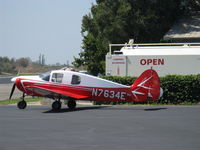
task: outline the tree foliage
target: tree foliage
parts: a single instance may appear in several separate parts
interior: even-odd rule
[[[15,69],[15,60],[14,59],[10,59],[7,57],[0,57],[0,75],[2,72],[13,73]]]
[[[31,59],[29,57],[25,58],[20,58],[16,60],[13,58],[9,59],[8,57],[1,57],[0,55],[0,74],[5,73],[15,73],[17,72],[17,68],[20,67],[26,67],[31,63]]]
[[[73,64],[76,66],[80,66],[82,65],[87,66],[88,71],[95,75],[99,73],[104,73],[105,60],[105,56],[108,51],[108,43],[124,43],[128,41],[128,39],[134,39],[136,43],[156,42],[160,42],[163,36],[172,25],[177,18],[181,16],[185,12],[196,10],[200,10],[199,1],[195,0],[130,0],[96,0],[96,4],[93,4],[91,8],[91,12],[83,17],[82,22],[82,28],[83,42],[82,47],[83,51],[79,53],[80,58],[75,58]]]
[[[27,57],[27,58],[22,57],[22,58],[17,59],[16,61],[16,65],[20,67],[26,67],[31,63],[31,59]]]

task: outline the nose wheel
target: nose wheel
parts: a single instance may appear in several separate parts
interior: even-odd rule
[[[18,108],[21,109],[25,109],[27,105],[26,101],[22,100],[23,101],[19,101],[17,105]]]
[[[25,109],[27,107],[27,103],[24,99],[25,95],[23,92],[23,96],[21,98],[22,100],[17,103],[17,107],[20,109]]]

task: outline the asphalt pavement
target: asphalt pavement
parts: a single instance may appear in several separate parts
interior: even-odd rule
[[[0,84],[0,100],[4,100],[8,99],[13,85],[12,83],[8,84]],[[22,92],[17,89],[19,88],[15,88],[15,90],[13,94],[12,98],[20,98],[22,96]]]
[[[47,106],[29,106],[24,110],[19,110],[14,106],[0,106],[0,150],[20,150],[24,149],[31,150],[107,150],[200,150],[200,106],[93,106],[79,105],[75,111],[70,111],[64,108],[59,112],[54,112]]]
[[[0,100],[4,100],[8,99],[13,85],[13,83],[11,83],[11,78],[13,77],[0,77]],[[12,98],[18,98],[22,96],[22,92],[20,91],[16,88],[15,89],[15,90],[13,94]]]
[[[6,77],[0,76],[0,84],[6,84],[11,83],[11,80],[13,76],[4,76]]]

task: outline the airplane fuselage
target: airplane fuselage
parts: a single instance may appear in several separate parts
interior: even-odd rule
[[[23,95],[39,96],[51,98],[57,101],[60,101],[60,99],[74,100],[80,100],[103,101],[110,101],[127,102],[131,101],[142,102],[149,100],[154,101],[158,99],[161,96],[162,92],[160,89],[160,83],[159,78],[157,74],[154,70],[150,69],[142,73],[140,77],[130,86],[123,85],[115,82],[110,81],[93,76],[77,72],[72,71],[60,70],[56,70],[49,72],[43,74],[38,76],[19,76],[12,79],[13,82],[15,82],[10,96],[11,98],[13,93],[15,86],[24,93]],[[74,102],[70,101],[74,104],[75,106]]]

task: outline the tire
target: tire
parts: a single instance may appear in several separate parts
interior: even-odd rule
[[[60,110],[61,108],[61,102],[57,101],[56,101],[52,103],[52,109],[56,111]]]
[[[26,101],[22,101],[18,102],[17,106],[18,106],[19,109],[25,109],[27,105]]]
[[[74,100],[69,100],[67,104],[69,109],[75,109],[76,107],[76,101]]]

